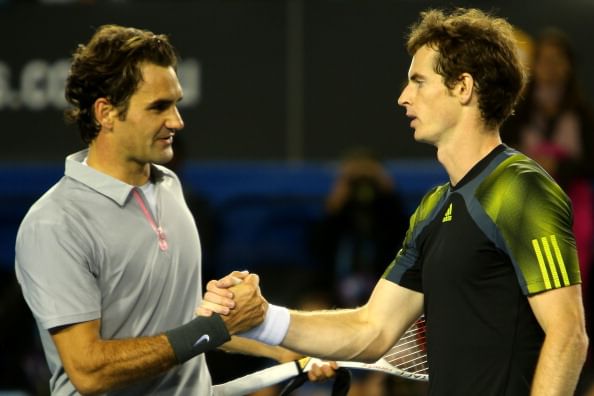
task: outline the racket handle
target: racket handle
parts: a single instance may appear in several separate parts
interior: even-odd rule
[[[296,362],[288,362],[255,372],[225,383],[213,386],[214,396],[238,396],[253,392],[262,388],[276,384],[293,377],[299,374],[299,370]]]

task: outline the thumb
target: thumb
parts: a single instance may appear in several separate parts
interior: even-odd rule
[[[196,309],[195,314],[198,316],[202,316],[209,317],[211,316],[213,312],[210,310],[201,306]]]

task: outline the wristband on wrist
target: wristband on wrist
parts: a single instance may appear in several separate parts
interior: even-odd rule
[[[230,340],[230,335],[221,317],[217,313],[209,317],[200,316],[183,325],[168,331],[164,333],[171,345],[178,363],[183,363],[188,360],[197,355],[213,349]]]
[[[259,325],[245,332],[237,334],[239,336],[256,340],[271,345],[275,346],[280,344],[286,336],[290,322],[290,314],[288,309],[284,307],[269,304],[264,321]]]

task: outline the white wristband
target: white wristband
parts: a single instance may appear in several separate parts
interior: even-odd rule
[[[284,307],[269,304],[267,312],[263,322],[259,325],[245,332],[237,334],[239,336],[252,339],[271,345],[278,345],[282,342],[286,335],[290,324],[290,314],[288,309]]]

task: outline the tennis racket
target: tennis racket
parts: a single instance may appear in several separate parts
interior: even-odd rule
[[[384,356],[374,363],[365,363],[349,361],[337,361],[338,367],[378,371],[412,380],[423,381],[428,381],[428,368],[426,350],[425,319],[422,315],[403,335],[398,341]],[[313,364],[323,362],[319,359],[307,357],[300,360],[281,364],[249,374],[226,383],[214,386],[214,396],[240,396],[279,383],[310,370]]]

